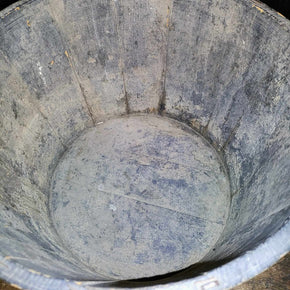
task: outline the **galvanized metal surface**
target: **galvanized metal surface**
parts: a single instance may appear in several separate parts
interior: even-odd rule
[[[201,263],[234,258],[246,252],[244,256],[210,272],[219,281],[217,287],[229,287],[262,271],[289,249],[289,225],[281,229],[289,216],[290,133],[289,54],[290,22],[260,3],[248,1],[185,1],[102,1],[29,0],[20,2],[0,13],[0,122],[0,231],[1,277],[32,289],[61,289],[80,286],[62,279],[103,281],[105,277],[89,267],[84,259],[72,254],[69,247],[59,235],[52,220],[49,205],[52,176],[60,160],[78,137],[98,124],[121,116],[142,113],[155,118],[155,114],[185,123],[205,138],[220,156],[229,176],[231,196],[229,215],[223,231]],[[165,287],[192,287],[210,276],[202,276]],[[232,279],[228,279],[229,270],[243,272]],[[168,270],[160,268],[154,274],[162,274]],[[266,249],[270,254],[260,254],[259,249]],[[255,267],[246,270],[246,261]],[[260,244],[256,251],[246,254]],[[274,237],[281,237],[280,243]],[[267,242],[262,242],[274,234]]]

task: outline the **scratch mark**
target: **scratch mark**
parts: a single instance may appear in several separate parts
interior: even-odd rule
[[[7,32],[11,30],[16,24],[17,26],[19,22],[17,21],[21,21],[23,17],[23,15],[20,15],[14,19],[10,22],[9,21],[6,25],[5,23],[5,27],[7,30]],[[4,18],[3,16],[2,18]]]
[[[27,258],[18,257],[7,256],[3,258],[6,260],[31,260]]]
[[[160,205],[153,203],[150,202],[141,198],[136,197],[123,194],[124,193],[115,192],[111,192],[107,191],[100,186],[98,188],[99,191],[104,193],[107,194],[111,194],[113,195],[122,197],[127,199],[132,200],[146,204],[159,208],[166,209],[177,213],[181,213],[188,216],[195,218],[211,223],[219,225],[223,225],[223,223],[219,223],[219,222],[202,217],[193,215],[190,213],[182,212],[178,210],[168,206]]]

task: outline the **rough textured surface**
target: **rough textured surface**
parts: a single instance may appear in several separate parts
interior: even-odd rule
[[[290,22],[260,3],[244,0],[198,0],[146,1],[122,0],[71,1],[67,0],[24,0],[0,13],[0,254],[4,261],[16,263],[33,273],[37,271],[58,278],[85,280],[106,280],[107,276],[97,274],[94,268],[74,254],[55,229],[49,210],[49,196],[52,175],[59,161],[70,146],[82,134],[102,121],[139,111],[153,116],[158,112],[161,118],[168,117],[185,123],[197,131],[212,144],[224,163],[230,179],[231,196],[229,214],[225,227],[214,247],[201,261],[208,262],[236,257],[252,249],[281,228],[289,216],[290,158],[290,92],[289,85],[290,65],[289,54]],[[181,159],[187,152],[177,152]],[[208,204],[209,208],[215,208],[215,204]],[[142,187],[143,180],[136,188]]]
[[[230,201],[229,183],[223,166],[213,148],[201,137],[180,123],[166,118],[142,115],[110,120],[90,130],[74,142],[56,169],[52,183],[51,212],[58,234],[75,255],[102,274],[113,279],[124,279],[146,277],[164,274],[182,269],[196,263],[212,248],[219,237],[225,225]]]

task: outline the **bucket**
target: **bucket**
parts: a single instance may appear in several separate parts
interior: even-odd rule
[[[246,281],[269,267],[289,251],[290,173],[290,132],[289,55],[290,23],[283,16],[259,2],[247,0],[212,1],[208,0],[144,0],[28,0],[17,2],[0,13],[0,278],[25,289],[118,289],[122,288],[179,289],[225,289]]]

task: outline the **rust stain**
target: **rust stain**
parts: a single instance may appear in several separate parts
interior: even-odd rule
[[[82,285],[83,283],[78,281],[74,281],[74,283],[78,285]]]
[[[29,20],[27,20],[27,26],[30,27],[31,27],[31,25]]]
[[[50,65],[53,65],[54,63],[53,59],[50,63]]]
[[[261,8],[253,4],[252,7],[255,7],[260,13],[264,13],[264,10]]]
[[[17,289],[23,289],[21,287],[15,284],[11,284],[9,285]]]
[[[191,122],[191,126],[199,131],[201,128],[201,126],[198,120],[194,119],[191,119],[190,122]]]
[[[167,12],[166,23],[166,27],[169,28],[170,24],[170,8],[168,5]]]
[[[65,51],[65,54],[68,59],[70,65],[72,68],[72,65],[70,57],[68,51]]]
[[[148,108],[149,113],[156,113],[157,109],[156,111],[156,108]]]
[[[1,17],[3,19],[7,16],[11,14],[12,12],[13,11],[9,11],[8,13]]]
[[[167,18],[166,25],[167,29],[169,26],[169,18]]]
[[[20,7],[16,7],[15,10],[16,11],[20,10]]]
[[[29,269],[28,271],[34,274],[40,275],[41,273],[36,271],[32,269]]]
[[[290,254],[284,253],[281,255],[280,254],[280,259],[281,259],[287,255],[290,255]]]
[[[285,16],[279,12],[277,12],[277,14],[283,17],[284,19],[285,17]]]

